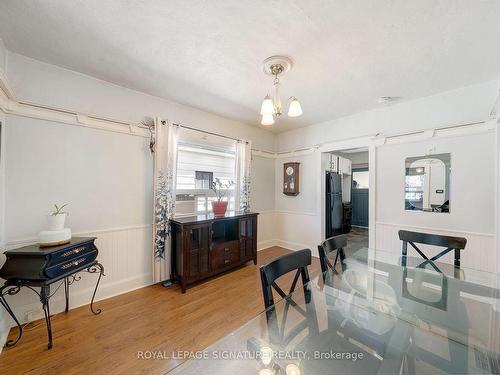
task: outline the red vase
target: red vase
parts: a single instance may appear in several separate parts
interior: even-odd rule
[[[227,208],[228,202],[226,201],[212,201],[211,203],[214,216],[218,217],[225,216],[225,215]]]

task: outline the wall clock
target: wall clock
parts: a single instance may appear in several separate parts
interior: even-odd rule
[[[288,163],[284,163],[283,194],[288,195],[295,196],[299,194],[300,181],[299,178],[299,167],[300,163],[296,162],[290,162]]]

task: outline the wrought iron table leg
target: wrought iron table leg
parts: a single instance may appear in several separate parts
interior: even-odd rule
[[[65,313],[67,313],[69,309],[69,282],[68,278],[65,278],[64,280],[65,298]]]
[[[20,323],[14,313],[5,299],[5,295],[14,295],[18,293],[20,289],[20,286],[5,285],[0,288],[0,303],[5,309],[9,315],[10,315],[17,325],[19,331],[18,336],[15,340],[8,340],[5,345],[5,347],[11,347],[17,344],[21,337],[22,337],[23,331],[22,325]]]
[[[49,302],[50,296],[50,286],[42,286],[41,288],[40,299],[43,309],[45,317],[46,327],[47,325],[48,341],[48,349],[52,349],[52,332],[50,314]]]
[[[104,274],[104,268],[100,263],[96,263],[96,264],[92,266],[87,269],[87,272],[92,273],[99,273],[98,279],[93,293],[90,306],[91,312],[95,315],[101,314],[102,310],[100,309],[94,310],[93,305],[95,297],[100,281],[101,278]]]

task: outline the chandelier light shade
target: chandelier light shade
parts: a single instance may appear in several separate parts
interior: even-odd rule
[[[263,100],[260,113],[262,116],[261,125],[273,125],[276,119],[278,119],[282,114],[282,106],[280,96],[280,80],[279,78],[290,70],[292,66],[292,62],[290,58],[283,56],[272,56],[264,60],[262,67],[263,72],[274,77],[274,98],[271,98],[269,94]],[[300,103],[296,97],[292,96],[290,99],[288,114],[289,117],[297,117],[302,115],[303,113]]]
[[[303,114],[302,109],[300,103],[297,98],[293,97],[290,97],[291,101],[289,106],[288,115],[290,117],[297,117]]]
[[[266,114],[262,115],[262,119],[261,124],[264,125],[273,125],[275,121],[274,120],[273,114],[272,113],[270,114]]]
[[[261,110],[261,115],[273,115],[274,113],[274,105],[272,100],[268,94],[263,101],[262,103]]]

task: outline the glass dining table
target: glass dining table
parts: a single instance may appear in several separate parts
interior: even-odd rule
[[[257,374],[261,375],[345,374],[500,373],[500,275],[465,268],[457,269],[451,265],[414,258],[403,258],[399,255],[379,250],[361,249],[340,263],[334,272],[328,272],[317,277],[239,328],[172,370],[170,374]]]

